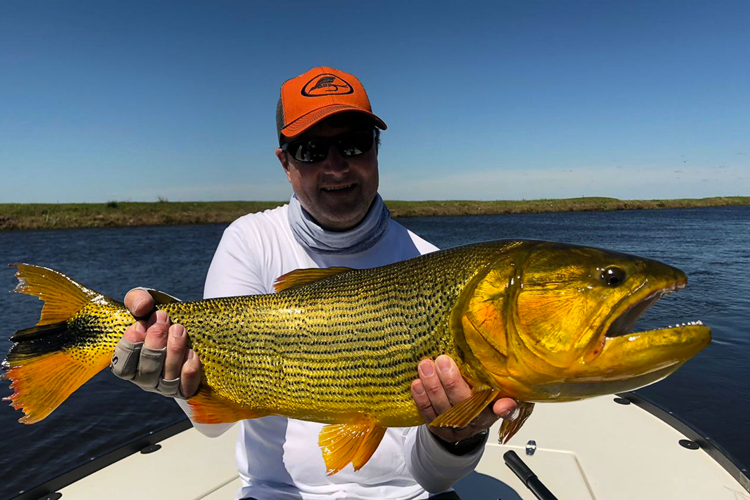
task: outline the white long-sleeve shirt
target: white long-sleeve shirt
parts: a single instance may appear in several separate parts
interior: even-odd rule
[[[481,457],[483,447],[468,455],[456,456],[444,449],[425,426],[404,428],[388,428],[378,448],[365,466],[356,473],[350,465],[333,476],[328,476],[318,443],[318,435],[324,424],[270,416],[241,422],[236,452],[237,465],[243,485],[236,498],[286,499],[307,500],[348,498],[369,499],[428,499],[430,494],[448,490],[454,482],[471,472]],[[288,222],[286,205],[276,209],[245,216],[237,220],[226,229],[212,261],[205,284],[204,298],[272,293],[276,278],[295,269],[340,266],[362,269],[385,265],[435,251],[435,247],[391,220],[384,236],[371,248],[358,254],[344,255],[317,254],[296,242]],[[200,431],[214,436],[226,431],[231,425],[195,425]]]

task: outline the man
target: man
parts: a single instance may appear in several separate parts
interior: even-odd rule
[[[378,193],[378,154],[379,134],[387,125],[373,113],[365,90],[354,75],[320,66],[284,83],[276,113],[280,148],[275,151],[294,193],[289,205],[240,218],[226,229],[209,269],[204,292],[205,298],[270,293],[278,276],[299,268],[342,266],[354,268],[375,267],[427,253],[437,249],[392,220]],[[457,498],[450,485],[473,470],[482,453],[488,428],[500,417],[511,418],[517,405],[513,400],[501,398],[464,429],[422,427],[389,429],[375,454],[358,473],[349,466],[329,478],[316,440],[323,425],[274,416],[242,421],[237,451],[237,462],[243,486],[237,498],[279,499],[368,498]],[[164,311],[153,312],[154,302],[148,292],[134,289],[126,296],[126,304],[135,317],[151,316],[132,325],[118,348],[130,354],[143,342],[140,357],[141,371],[161,374],[157,388],[149,388],[167,395],[189,397],[196,393],[200,380],[200,360],[186,348],[187,333],[181,325],[171,325]],[[418,377],[412,384],[412,397],[426,424],[472,394],[451,358],[442,355],[435,360],[423,360],[418,366]],[[195,425],[210,436],[225,431],[229,425]]]

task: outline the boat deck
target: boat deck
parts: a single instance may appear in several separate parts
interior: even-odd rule
[[[738,467],[710,442],[666,413],[655,409],[633,394],[626,394],[615,403],[613,395],[580,402],[537,405],[533,415],[507,447],[497,444],[497,425],[493,430],[482,460],[475,471],[456,485],[456,489],[464,499],[532,500],[536,498],[505,465],[502,454],[513,449],[558,499],[595,500],[649,500],[654,499],[707,500],[750,500],[750,483],[747,478],[747,471]],[[215,439],[206,438],[191,428],[159,442],[160,448],[152,453],[136,453],[62,488],[45,492],[36,489],[36,495],[23,498],[56,498],[42,494],[58,492],[63,498],[86,499],[200,499],[213,500],[233,498],[240,485],[234,463],[235,430]],[[537,443],[533,456],[526,453],[526,445],[531,439]]]

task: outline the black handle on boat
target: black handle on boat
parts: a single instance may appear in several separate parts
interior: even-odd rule
[[[505,463],[532,493],[540,500],[558,500],[543,484],[536,475],[513,450],[505,452],[503,456]]]

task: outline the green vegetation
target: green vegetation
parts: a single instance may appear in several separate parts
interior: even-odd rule
[[[448,216],[463,215],[480,215],[555,212],[589,211],[632,210],[676,208],[698,208],[728,206],[750,206],[750,197],[737,197],[717,197],[697,199],[631,200],[622,200],[604,197],[587,197],[563,199],[548,199],[513,201],[504,200],[490,201],[422,201],[417,202],[399,201],[390,201],[386,202],[394,217]]]
[[[150,203],[110,201],[99,204],[0,204],[0,230],[77,228],[84,227],[109,227],[217,223],[228,223],[245,214],[277,207],[286,202],[170,202],[164,197],[157,202]],[[750,197],[720,197],[697,199],[648,200],[623,200],[599,197],[585,198],[509,201],[386,201],[394,217],[442,216],[581,211],[658,209],[666,208],[691,208],[750,205]]]
[[[129,202],[111,201],[100,204],[0,204],[0,230],[25,229],[49,229],[95,227],[111,227],[157,225],[220,223],[229,222],[247,213],[256,212],[279,206],[284,202],[169,202],[161,198],[158,202]]]

